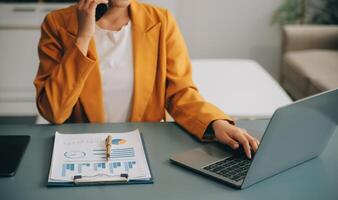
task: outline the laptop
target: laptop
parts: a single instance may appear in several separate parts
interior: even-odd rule
[[[244,154],[236,155],[223,145],[217,144],[210,144],[175,155],[171,156],[170,161],[175,164],[179,165],[239,189],[243,189],[263,180],[316,157],[320,155],[325,148],[332,135],[336,130],[338,122],[338,89],[335,89],[297,101],[289,105],[277,109],[268,123],[265,130],[258,149],[252,160],[247,159]]]
[[[14,176],[16,172],[20,162],[21,158],[22,158],[25,151],[30,140],[30,136],[28,135],[1,135],[0,138],[0,177],[5,177]]]

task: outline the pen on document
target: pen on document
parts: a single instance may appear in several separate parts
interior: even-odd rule
[[[109,135],[109,137],[108,135],[105,141],[106,147],[106,159],[108,162],[111,152],[112,140],[112,136]]]

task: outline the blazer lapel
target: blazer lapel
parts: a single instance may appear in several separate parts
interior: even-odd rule
[[[131,4],[130,9],[132,24],[132,34],[133,50],[134,72],[134,90],[131,113],[130,121],[141,121],[144,114],[145,110],[153,89],[156,75],[159,37],[160,26],[161,24],[149,16],[142,6],[135,1],[132,1]]]

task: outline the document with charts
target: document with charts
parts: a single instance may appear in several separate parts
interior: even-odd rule
[[[54,146],[49,176],[48,183],[61,183],[74,182],[74,178],[80,176],[94,181],[97,179],[103,179],[107,181],[111,180],[113,181],[120,178],[121,174],[128,174],[128,181],[147,181],[152,180],[151,174],[144,149],[140,132],[136,130],[124,133],[95,133],[73,134],[66,134],[55,132]],[[108,162],[106,159],[106,145],[105,140],[109,135],[112,136],[111,154]]]

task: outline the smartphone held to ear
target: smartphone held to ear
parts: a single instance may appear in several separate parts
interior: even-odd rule
[[[98,4],[96,8],[95,18],[97,22],[104,14],[105,14],[108,9],[108,4]]]

